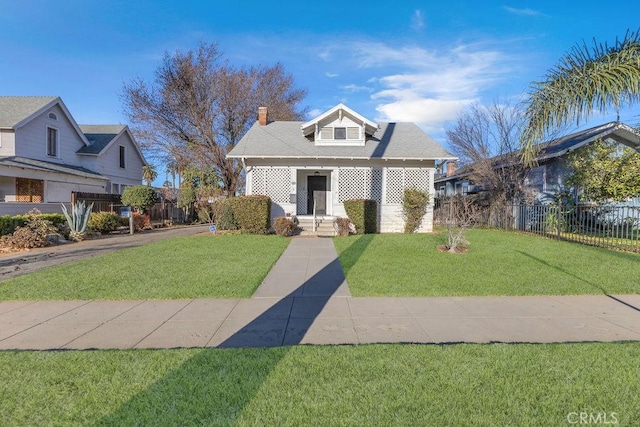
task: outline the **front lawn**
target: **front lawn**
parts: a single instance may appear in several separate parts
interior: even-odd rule
[[[475,229],[468,232],[469,252],[462,254],[440,253],[435,247],[445,241],[445,234],[388,234],[353,236],[333,239],[352,294],[356,296],[442,296],[606,294],[634,294],[640,292],[640,256],[636,254],[616,252],[594,247],[496,230]]]
[[[336,346],[321,347],[303,346],[262,349],[225,349],[35,352],[0,352],[0,425],[415,425],[568,425],[580,412],[616,420],[621,425],[640,425],[638,366],[640,343],[585,343],[540,345],[460,345],[438,346],[402,345]]]
[[[193,298],[231,298],[250,297],[289,243],[288,239],[277,236],[231,235],[200,235],[196,236],[169,239],[39,271],[0,282],[0,300],[58,300],[81,299],[164,299]]]

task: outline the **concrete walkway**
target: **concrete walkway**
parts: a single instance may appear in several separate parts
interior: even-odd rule
[[[0,302],[0,349],[68,349],[210,347],[262,347],[303,344],[411,343],[564,342],[640,340],[640,295],[592,296],[398,298],[351,298],[331,240],[316,238],[295,238],[251,299],[225,299],[110,301],[28,301]]]

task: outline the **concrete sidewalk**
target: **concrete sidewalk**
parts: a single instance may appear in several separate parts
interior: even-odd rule
[[[622,295],[505,297],[351,298],[332,240],[319,238],[295,238],[251,299],[221,299],[110,301],[18,301],[0,302],[0,349],[105,349],[197,347],[265,347],[302,344],[422,343],[447,343],[528,342],[532,343],[640,340],[640,295]]]
[[[298,344],[420,343],[450,343],[527,342],[532,343],[640,340],[640,295],[620,295],[613,298],[604,296],[480,297],[424,298],[278,297],[243,299],[200,299],[196,300],[0,302],[0,349],[74,349],[206,347],[263,347]]]

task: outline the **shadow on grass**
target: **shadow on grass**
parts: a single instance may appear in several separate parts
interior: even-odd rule
[[[358,261],[375,236],[374,234],[366,234],[356,237],[352,237],[353,241],[350,246],[339,254],[340,264],[346,276],[349,272]]]
[[[517,252],[538,262],[548,267],[556,270],[560,272],[583,282],[601,291],[603,295],[604,295],[613,300],[635,310],[640,312],[640,308],[619,299],[614,296],[610,295],[607,290],[599,285],[566,270],[560,267],[553,265],[546,261],[522,251],[517,250]]]
[[[328,301],[345,279],[339,260],[335,258],[302,285],[247,324],[243,326],[216,347],[222,349],[207,349],[199,351],[180,366],[173,370],[125,403],[116,411],[100,420],[99,425],[187,425],[196,424],[227,425],[237,420],[273,370],[287,354],[291,347],[282,347],[299,344]],[[342,253],[350,262],[349,267],[355,263],[371,240],[371,236],[362,236]],[[270,349],[264,347],[279,347]]]

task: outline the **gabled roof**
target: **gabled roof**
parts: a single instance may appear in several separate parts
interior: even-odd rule
[[[363,125],[367,134],[371,135],[378,129],[378,125],[362,116],[342,103],[339,104],[311,120],[300,125],[302,131],[306,136],[314,132],[316,124],[329,117],[337,113],[340,114],[345,114],[349,116],[357,122]]]
[[[610,122],[605,124],[580,131],[541,144],[541,150],[536,160],[541,161],[560,156],[589,144],[597,140],[610,138],[621,144],[625,145],[640,152],[640,134],[632,128],[620,122]]]
[[[0,96],[0,128],[15,130],[25,125],[49,109],[57,105],[61,108],[63,112],[84,144],[88,146],[88,142],[70,113],[60,97],[28,96]]]
[[[541,162],[565,155],[566,154],[600,139],[612,139],[619,143],[634,149],[640,153],[640,134],[628,125],[618,122],[610,122],[605,124],[582,130],[545,142],[539,144],[540,150],[535,160]],[[470,165],[466,165],[458,170],[455,174],[448,176],[443,176],[435,179],[435,182],[441,182],[465,177],[471,173]],[[500,159],[496,156],[495,160],[496,162]]]
[[[94,179],[108,180],[109,179],[93,171],[79,166],[55,163],[27,158],[14,156],[8,157],[0,157],[0,166],[4,166],[48,172],[60,173]]]
[[[381,123],[378,129],[366,139],[364,146],[321,146],[303,135],[301,128],[306,124],[298,121],[276,121],[263,126],[257,123],[253,125],[247,133],[228,155],[229,158],[318,158],[341,159],[382,159],[419,160],[456,159],[416,125],[412,123]]]
[[[146,160],[129,129],[127,125],[80,125],[79,127],[86,137],[89,143],[90,144],[81,148],[75,153],[82,155],[90,155],[99,156],[105,152],[109,146],[110,146],[116,141],[118,137],[125,133],[128,134],[138,154],[141,158],[144,165],[147,165]]]
[[[0,96],[0,128],[6,128],[15,129],[23,121],[36,115],[39,111],[53,106],[59,98],[48,96]]]
[[[93,154],[98,155],[125,129],[125,125],[79,125],[81,130],[87,138],[89,145],[84,147],[77,151],[78,154]]]

